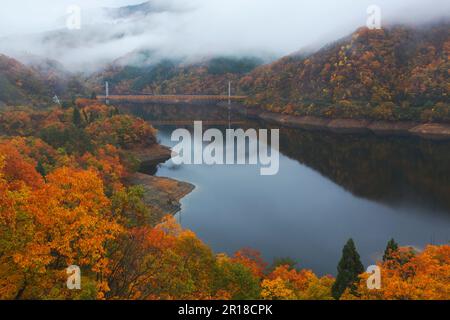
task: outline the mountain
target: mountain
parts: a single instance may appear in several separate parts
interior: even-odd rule
[[[450,39],[449,35],[450,23],[447,21],[430,25],[417,27],[395,26],[379,30],[370,30],[362,27],[350,36],[327,46],[315,53],[307,56],[288,56],[269,65],[261,66],[241,79],[240,86],[250,97],[246,103],[251,106],[259,106],[271,111],[297,115],[310,115],[332,117],[367,118],[389,120],[419,120],[450,121],[450,88],[449,73]]]
[[[16,60],[0,54],[0,105],[13,105],[29,103],[33,101],[39,100],[43,97],[49,97],[51,94],[48,87],[46,86],[44,81],[36,71],[24,65]]]
[[[21,61],[0,54],[0,105],[19,105],[24,104],[29,105],[33,105],[50,102],[55,94],[64,99],[69,100],[78,95],[88,95],[87,90],[82,76],[68,72],[59,62],[37,56],[27,55],[20,56]]]
[[[61,16],[55,23],[55,29],[47,31],[29,34],[18,34],[0,38],[0,52],[16,58],[26,52],[30,52],[34,55],[41,56],[60,61],[68,70],[75,71],[92,72],[92,70],[99,70],[121,56],[133,50],[139,50],[153,45],[149,40],[155,32],[159,32],[158,18],[167,14],[172,14],[174,18],[181,12],[189,9],[173,8],[170,3],[148,1],[137,5],[114,8],[96,8],[83,10],[80,29],[70,29],[66,28],[67,16]]]
[[[160,3],[155,3],[151,1],[148,1],[143,3],[135,5],[126,6],[117,8],[102,8],[103,14],[110,18],[115,20],[122,19],[127,19],[140,17],[145,16],[149,14],[159,12],[163,12],[169,9],[169,7],[164,5]]]
[[[215,94],[225,94],[228,89],[228,80],[237,84],[242,76],[262,64],[262,60],[252,57],[217,57],[205,59],[195,63],[177,60],[171,60],[167,59],[152,63],[152,52],[139,52],[118,60],[103,71],[95,75],[90,81],[95,84],[97,92],[101,93],[104,81],[110,81],[111,93],[116,94]],[[138,61],[145,64],[129,64]]]

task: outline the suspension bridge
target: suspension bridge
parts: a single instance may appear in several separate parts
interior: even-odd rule
[[[184,102],[189,103],[198,101],[199,102],[224,102],[229,101],[236,102],[245,100],[248,97],[244,96],[238,96],[216,95],[110,95],[106,96],[97,96],[97,99],[101,100],[105,100],[117,102],[175,102],[173,103]]]
[[[108,81],[105,84],[105,95],[97,96],[97,99],[104,101],[107,105],[111,102],[136,103],[184,103],[188,104],[195,103],[213,103],[228,102],[228,121],[216,120],[205,121],[205,125],[226,125],[226,123],[230,129],[232,124],[237,125],[245,123],[241,121],[233,121],[231,118],[232,103],[243,102],[248,96],[231,95],[231,82],[228,83],[228,95],[165,95],[143,94],[114,95],[110,95]],[[189,125],[194,122],[190,120],[185,120],[181,121],[151,121],[155,125]]]
[[[97,96],[97,99],[106,101],[108,104],[110,101],[119,102],[159,102],[182,103],[205,102],[226,102],[228,101],[230,105],[232,101],[233,102],[237,102],[245,100],[247,96],[231,95],[231,82],[229,83],[228,90],[228,95],[176,95],[178,94],[170,95],[140,94],[112,95],[110,95],[109,90],[109,84],[107,81],[105,84],[105,95]]]

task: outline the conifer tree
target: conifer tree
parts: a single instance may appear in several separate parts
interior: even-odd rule
[[[80,112],[78,108],[76,107],[74,107],[73,116],[73,120],[72,118],[73,123],[76,127],[80,127],[81,125],[81,121],[82,121]]]
[[[398,245],[393,238],[388,243],[383,256],[383,262],[385,262],[392,259],[392,253],[398,251]]]
[[[356,288],[355,284],[358,280],[359,275],[364,272],[364,268],[360,260],[360,257],[357,251],[354,243],[352,239],[349,239],[343,249],[342,257],[338,265],[338,274],[332,288],[332,294],[334,298],[338,300],[348,287],[349,287],[353,294]]]
[[[46,170],[43,165],[41,161],[40,160],[37,162],[36,171],[39,173],[44,177],[46,176]]]

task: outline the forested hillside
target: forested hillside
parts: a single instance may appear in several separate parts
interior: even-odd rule
[[[428,246],[420,252],[408,247],[401,248],[391,239],[382,260],[377,263],[382,271],[383,287],[379,290],[368,290],[366,284],[368,274],[364,272],[354,241],[350,239],[343,251],[336,278],[326,275],[321,277],[290,259],[277,259],[269,266],[256,250],[242,249],[231,256],[215,253],[192,232],[184,229],[170,215],[163,219],[155,219],[155,212],[143,203],[143,186],[127,186],[123,181],[133,170],[129,160],[129,150],[136,146],[146,148],[156,144],[155,129],[142,119],[118,113],[116,108],[91,100],[88,105],[65,109],[0,111],[0,235],[0,299],[208,299],[324,300],[332,299],[448,299],[450,246]],[[74,263],[82,269],[82,290],[66,290],[66,267]]]
[[[399,26],[378,30],[360,29],[350,36],[323,49],[307,57],[293,56],[286,57],[272,64],[260,67],[241,79],[240,86],[249,94],[248,105],[261,106],[271,111],[299,115],[311,115],[331,117],[368,118],[374,119],[399,120],[450,121],[449,95],[450,91],[449,71],[450,39],[449,34],[450,24],[446,22],[430,26],[416,28]]]
[[[68,100],[72,99],[76,96],[86,94],[86,89],[80,76],[71,74],[63,69],[65,68],[56,61],[33,56],[25,56],[21,57],[27,63],[25,64],[4,55],[0,54],[0,105],[43,105],[50,102],[53,96],[57,95]]]
[[[219,57],[192,64],[188,63],[182,63],[172,60],[164,60],[158,63],[145,66],[120,65],[114,64],[92,78],[97,92],[103,91],[103,81],[109,81],[112,89],[112,94],[137,94],[141,93],[150,94],[211,94],[215,95],[227,93],[228,87],[228,81],[234,82],[236,86],[242,76],[256,68],[262,61],[255,58],[235,58]]]
[[[50,94],[43,81],[37,72],[15,60],[6,56],[0,54],[0,104],[20,104],[34,101]]]

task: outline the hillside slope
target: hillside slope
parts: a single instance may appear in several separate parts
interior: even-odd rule
[[[5,104],[12,105],[28,103],[41,99],[44,96],[49,96],[50,94],[49,89],[48,89],[38,73],[34,70],[9,57],[0,54],[0,104]]]
[[[99,92],[103,92],[103,82],[109,80],[112,94],[210,94],[215,95],[228,93],[228,81],[234,82],[234,94],[238,90],[236,86],[243,75],[253,70],[258,66],[262,64],[262,61],[256,58],[239,58],[217,57],[194,63],[187,63],[171,60],[164,60],[154,64],[150,64],[142,66],[137,66],[124,63],[122,60],[120,64],[113,64],[103,71],[95,75],[91,80],[95,87],[95,91]]]
[[[241,79],[240,86],[250,96],[246,103],[251,106],[259,106],[271,111],[297,115],[310,115],[332,117],[366,118],[388,120],[397,120],[450,121],[450,90],[449,71],[450,39],[449,35],[450,23],[446,22],[430,26],[415,28],[398,26],[380,30],[359,29],[354,34],[307,57],[294,56],[286,57],[272,64],[260,67]]]
[[[48,59],[30,55],[26,55],[18,57],[21,62],[10,57],[0,54],[0,105],[33,105],[44,104],[50,102],[55,94],[62,99],[69,100],[80,95],[87,95],[87,91],[82,76],[68,72],[59,62]]]

